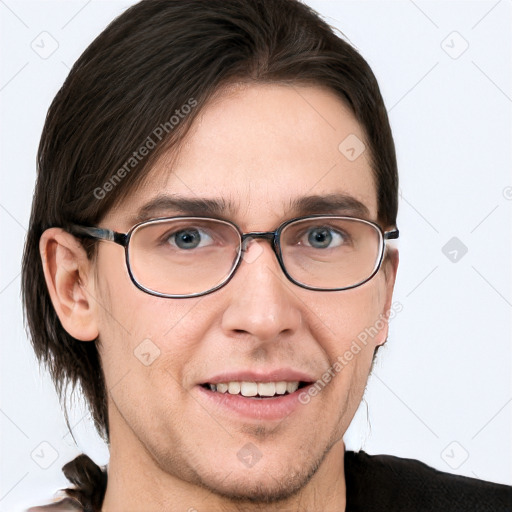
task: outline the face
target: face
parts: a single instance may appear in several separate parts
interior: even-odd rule
[[[180,299],[159,298],[137,290],[127,274],[122,246],[100,242],[95,267],[96,318],[101,342],[100,352],[109,393],[109,415],[112,449],[120,446],[143,467],[157,466],[159,470],[191,484],[199,484],[222,496],[271,500],[285,497],[301,489],[312,477],[342,457],[342,437],[361,400],[375,348],[386,340],[387,326],[355,350],[353,343],[365,329],[375,325],[389,309],[396,266],[392,257],[372,280],[357,288],[338,292],[321,292],[304,289],[286,280],[268,241],[253,241],[233,278],[223,288],[203,297]],[[225,205],[215,216],[235,222],[243,232],[274,230],[281,223],[300,214],[318,213],[360,216],[377,221],[377,196],[367,151],[349,160],[338,147],[349,134],[364,141],[364,133],[348,109],[332,92],[315,86],[253,85],[225,90],[198,116],[178,155],[170,155],[156,165],[146,183],[103,219],[101,226],[125,232],[136,223],[137,213],[157,197],[217,200]],[[224,382],[308,382],[323,381],[316,394],[304,388],[280,398],[259,399],[224,394],[206,389],[204,384]],[[195,213],[161,203],[145,213],[154,218]],[[321,199],[346,195],[364,205],[361,212],[352,205],[322,204]],[[295,208],[301,200],[314,195],[308,210]]]

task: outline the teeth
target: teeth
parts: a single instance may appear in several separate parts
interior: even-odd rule
[[[245,382],[245,381],[241,383],[241,389],[240,393],[244,396],[249,397],[256,396],[258,393],[258,386],[256,382]]]
[[[292,393],[296,391],[298,389],[299,385],[299,383],[297,382],[288,382],[286,386],[286,391],[287,389],[288,393]]]
[[[281,381],[275,383],[275,388],[276,394],[277,394],[281,395],[285,393],[287,388],[287,383],[283,381]]]
[[[219,383],[218,382],[216,391],[218,391],[224,393],[227,391],[228,391],[228,384],[224,383]]]
[[[276,394],[276,390],[275,385],[272,381],[268,383],[258,383],[258,394],[261,396],[273,396]]]
[[[246,397],[253,397],[257,396],[264,397],[272,397],[276,395],[283,395],[286,393],[293,393],[299,388],[299,381],[289,382],[282,381],[276,382],[257,382],[245,381],[239,382],[235,381],[227,383],[208,384],[210,390],[222,393],[228,393],[234,395],[240,394]]]
[[[241,389],[240,383],[238,382],[230,382],[228,385],[228,390],[230,394],[239,394]]]

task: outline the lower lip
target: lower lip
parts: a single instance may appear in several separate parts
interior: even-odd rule
[[[247,418],[263,420],[281,420],[288,416],[298,408],[303,405],[299,399],[300,394],[306,391],[308,386],[299,389],[293,393],[285,395],[268,398],[253,398],[225,393],[215,392],[198,385],[199,392],[203,398],[223,409],[227,409],[239,415]]]

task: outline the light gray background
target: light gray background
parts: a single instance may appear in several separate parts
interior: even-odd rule
[[[511,33],[512,1],[308,1],[345,34],[371,64],[380,84],[389,112],[397,149],[401,182],[401,197],[399,219],[401,260],[395,296],[404,309],[392,322],[389,342],[381,352],[363,404],[345,438],[349,448],[419,459],[442,470],[512,485],[511,422],[512,402],[511,375],[511,212],[512,208],[511,143]],[[75,60],[105,25],[134,1],[30,1],[0,0],[1,34],[0,118],[1,122],[1,174],[0,201],[1,237],[0,289],[2,337],[0,426],[2,439],[0,510],[13,512],[46,499],[67,483],[59,468],[82,450],[104,465],[109,454],[95,434],[86,410],[78,405],[71,415],[77,447],[68,432],[48,375],[39,371],[24,331],[20,298],[20,263],[35,177],[35,155],[47,108]]]

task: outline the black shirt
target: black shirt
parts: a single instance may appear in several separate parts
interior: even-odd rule
[[[493,512],[512,512],[512,487],[446,473],[434,469],[419,461],[386,455],[371,456],[363,452],[345,452],[345,475],[347,491],[347,503],[346,512]]]

